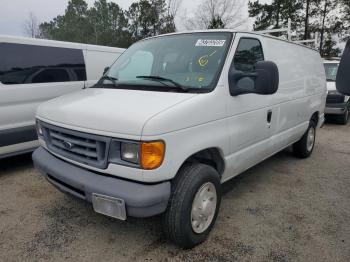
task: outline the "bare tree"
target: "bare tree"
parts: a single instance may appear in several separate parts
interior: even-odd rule
[[[221,27],[229,28],[233,29],[238,27],[245,23],[247,19],[242,18],[242,10],[244,5],[246,1],[244,0],[204,0],[198,7],[193,17],[192,17],[185,22],[185,26],[188,30],[195,29],[206,29],[212,27],[213,23],[220,24]]]
[[[33,38],[36,38],[40,37],[40,31],[39,24],[40,24],[36,16],[31,12],[30,11],[28,18],[24,21],[23,26],[23,30],[26,36]]]
[[[182,3],[182,0],[167,0],[167,6],[168,12],[168,16],[176,17],[176,15]]]

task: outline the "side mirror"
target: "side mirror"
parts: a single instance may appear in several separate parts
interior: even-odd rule
[[[279,73],[277,65],[271,61],[260,61],[255,64],[255,72],[249,73],[242,72],[235,69],[230,70],[229,75],[229,88],[231,96],[236,96],[241,94],[254,93],[264,95],[274,94],[278,90],[279,82]]]
[[[105,67],[103,73],[104,76],[108,70],[111,68],[109,67]]]
[[[336,88],[338,92],[344,95],[350,95],[350,41],[349,39],[343,52],[343,53],[338,69],[336,79]]]

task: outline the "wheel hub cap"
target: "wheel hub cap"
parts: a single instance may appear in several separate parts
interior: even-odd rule
[[[203,184],[197,192],[193,201],[191,213],[191,220],[192,228],[195,233],[203,233],[210,225],[214,217],[216,209],[217,201],[217,196],[216,189],[213,183],[210,182]]]
[[[307,141],[307,150],[310,151],[313,149],[315,138],[315,129],[312,127],[311,127],[308,132]]]

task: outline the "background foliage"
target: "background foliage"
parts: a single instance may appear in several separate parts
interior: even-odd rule
[[[96,0],[93,6],[89,7],[85,0],[70,0],[64,14],[56,17],[51,21],[39,24],[33,13],[25,22],[24,29],[27,36],[66,41],[121,47],[126,47],[143,38],[176,31],[175,18],[182,0],[140,0],[131,4],[127,10],[123,10],[118,4],[105,0]],[[288,18],[292,20],[293,40],[303,40],[318,37],[319,49],[322,56],[327,57],[338,56],[341,51],[338,47],[338,43],[348,39],[350,30],[350,0],[273,0],[269,3],[253,0],[249,0],[248,5],[249,16],[254,20],[253,29],[258,30],[275,29],[287,26]],[[234,29],[247,22],[247,18],[242,17],[243,9],[248,0],[202,0],[193,13],[181,19],[187,30],[197,29],[228,28]]]
[[[293,39],[300,40],[304,40],[316,37],[317,35],[319,44],[318,48],[322,56],[327,57],[338,56],[341,51],[337,46],[337,42],[346,40],[349,33],[350,9],[350,0],[297,0],[293,1],[283,0],[274,0],[269,4],[265,4],[255,1],[249,1],[249,16],[256,18],[254,25],[255,30],[273,29],[287,26],[288,17],[292,22],[292,29],[296,32]]]
[[[59,15],[51,21],[40,24],[40,37],[50,39],[93,44],[123,47],[127,47],[134,42],[142,38],[176,31],[174,17],[172,12],[171,1],[165,2],[165,0],[141,0],[132,4],[128,10],[123,10],[118,4],[104,0],[97,0],[90,9],[84,0],[70,0],[67,7],[64,15]]]

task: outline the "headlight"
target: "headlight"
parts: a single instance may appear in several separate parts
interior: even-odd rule
[[[38,136],[43,136],[43,131],[40,123],[39,120],[36,120],[36,128]]]
[[[139,157],[140,148],[139,144],[135,143],[126,143],[122,142],[121,145],[121,158],[122,160],[136,164],[140,164]]]
[[[123,161],[138,165],[140,168],[148,170],[155,169],[159,167],[163,162],[165,150],[165,146],[164,142],[160,141],[152,141],[150,142],[121,142],[120,147],[120,159]],[[111,157],[113,163],[118,163],[115,157]]]

